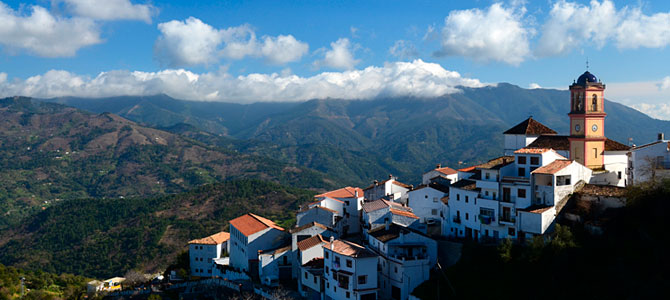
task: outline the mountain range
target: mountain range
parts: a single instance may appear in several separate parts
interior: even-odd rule
[[[407,183],[417,183],[419,175],[439,163],[456,168],[478,163],[501,154],[503,139],[502,132],[531,116],[561,134],[568,134],[569,92],[564,90],[540,89],[524,89],[511,84],[501,83],[494,86],[475,88],[460,87],[462,92],[429,99],[407,98],[380,98],[369,100],[346,100],[330,99],[299,102],[241,104],[176,100],[165,95],[138,97],[133,96],[93,99],[67,97],[44,100],[64,104],[97,113],[111,112],[145,125],[163,128],[204,142],[244,153],[270,157],[318,170],[348,184],[361,185],[392,173]],[[631,141],[638,144],[652,141],[658,132],[670,132],[670,121],[657,120],[629,107],[606,100],[606,134],[611,139],[627,144]]]

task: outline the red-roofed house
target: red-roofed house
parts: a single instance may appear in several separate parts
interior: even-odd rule
[[[270,220],[251,213],[248,213],[239,217],[229,221],[230,225],[230,266],[245,272],[250,272],[253,277],[257,275],[258,252],[279,247],[284,241],[287,236],[285,230]]]
[[[425,224],[421,223],[418,216],[413,213],[411,208],[397,203],[382,199],[381,199],[363,204],[362,217],[364,237],[367,237],[368,230],[394,223],[405,227],[409,227],[425,233],[427,228]]]
[[[458,180],[458,171],[448,167],[442,167],[441,164],[438,164],[435,169],[431,170],[427,172],[422,175],[422,184],[426,185],[432,182],[444,185],[447,185],[454,182]]]
[[[389,179],[379,182],[375,180],[373,184],[364,189],[364,195],[365,201],[374,201],[382,198],[396,202],[402,203],[406,203],[407,197],[407,193],[410,189],[409,185],[399,182],[396,177],[389,175]]]
[[[362,207],[364,199],[364,194],[363,189],[351,187],[347,187],[332,191],[315,196],[319,203],[318,205],[323,206],[338,211],[343,218],[340,225],[343,233],[355,234],[360,232],[360,211]]]
[[[345,240],[333,240],[328,244],[323,246],[324,256],[324,273],[325,285],[324,287],[326,299],[354,299],[358,300],[377,299],[378,281],[377,277],[378,273],[377,269],[378,259],[376,254],[362,246]]]
[[[211,277],[214,266],[213,260],[221,258],[222,254],[229,252],[229,242],[230,234],[227,232],[220,232],[204,238],[189,241],[189,246],[190,272],[191,276],[204,277]]]

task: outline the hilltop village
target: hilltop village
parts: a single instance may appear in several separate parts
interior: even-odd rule
[[[317,195],[297,212],[295,228],[284,229],[271,220],[250,212],[229,221],[229,232],[221,232],[189,242],[190,277],[220,280],[228,287],[240,291],[243,282],[258,282],[267,288],[282,286],[295,288],[297,294],[307,299],[418,299],[411,293],[431,277],[431,270],[445,268],[453,258],[447,243],[466,239],[483,242],[495,242],[507,239],[522,243],[538,236],[546,236],[552,233],[559,219],[580,222],[591,222],[580,217],[575,207],[587,203],[604,208],[624,206],[623,187],[668,174],[670,167],[670,142],[660,133],[657,141],[643,146],[630,146],[608,139],[605,134],[604,84],[587,70],[570,86],[569,135],[561,135],[531,117],[504,132],[504,149],[500,150],[501,156],[480,164],[457,169],[439,165],[423,174],[420,186],[406,185],[391,175],[366,187],[345,187]],[[266,289],[255,288],[256,293],[270,299],[275,298]],[[596,235],[599,229],[596,221],[587,225]]]

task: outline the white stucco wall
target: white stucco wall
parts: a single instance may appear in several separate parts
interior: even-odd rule
[[[408,192],[408,204],[412,209],[415,215],[419,217],[421,222],[425,223],[426,219],[430,219],[439,220],[442,203],[440,199],[446,195],[445,193],[430,187],[426,187]],[[433,214],[433,210],[435,210],[436,214]]]

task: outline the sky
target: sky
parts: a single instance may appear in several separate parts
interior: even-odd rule
[[[100,97],[124,95],[149,95],[163,93],[179,99],[248,103],[259,101],[302,101],[317,98],[365,99],[389,96],[435,97],[459,91],[459,86],[477,87],[507,82],[526,88],[550,88],[565,89],[587,68],[606,84],[606,98],[635,108],[657,118],[670,120],[670,1],[483,1],[225,1],[59,0],[16,1],[0,0],[0,96],[58,97],[63,96]]]

